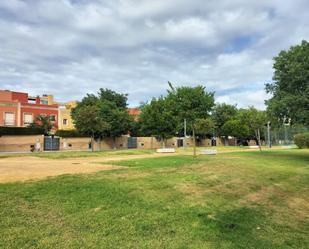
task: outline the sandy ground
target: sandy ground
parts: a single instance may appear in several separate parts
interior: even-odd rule
[[[159,157],[166,156],[174,156],[180,154],[177,153],[173,154],[155,154],[133,155],[129,155],[102,157],[87,157],[64,159],[51,159],[27,156],[23,157],[18,157],[0,158],[0,183],[14,182],[18,181],[35,180],[43,179],[50,176],[55,176],[67,174],[89,173],[106,170],[119,169],[124,168],[124,167],[112,165],[104,164],[104,162],[119,161],[124,160]],[[218,151],[219,154],[224,153],[245,151],[243,150],[234,150],[230,151]],[[192,155],[192,151],[183,151],[181,155]]]
[[[162,156],[167,156],[167,154],[150,154],[145,155],[130,155],[122,156],[100,157],[90,157],[66,159],[50,159],[34,157],[24,156],[26,157],[16,157],[6,158],[0,159],[0,183],[14,182],[18,181],[33,180],[37,180],[47,178],[45,177],[67,174],[90,173],[99,171],[125,168],[119,166],[104,164],[104,162],[116,161],[134,159],[146,158],[150,158]]]

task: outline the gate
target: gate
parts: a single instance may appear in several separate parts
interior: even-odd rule
[[[184,139],[178,139],[177,142],[177,147],[179,148],[180,147],[184,147]]]
[[[60,146],[60,139],[59,137],[49,136],[45,136],[44,139],[44,151],[55,151],[59,150]]]
[[[128,149],[132,149],[137,148],[137,138],[135,137],[128,137]]]

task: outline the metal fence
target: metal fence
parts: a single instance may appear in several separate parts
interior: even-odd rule
[[[309,127],[301,126],[283,125],[279,127],[272,127],[270,130],[270,138],[272,145],[293,145],[294,143],[294,136],[297,134],[302,133],[309,132]],[[267,130],[265,130],[265,140],[268,145],[267,138]]]

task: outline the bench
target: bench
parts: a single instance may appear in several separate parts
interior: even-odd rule
[[[217,150],[212,150],[208,149],[206,150],[202,150],[201,153],[203,155],[216,155],[217,154]]]
[[[253,145],[248,147],[250,148],[248,149],[258,149],[260,147],[257,145]]]
[[[156,149],[158,150],[155,152],[160,153],[175,153],[176,152],[174,148],[164,148],[160,149]]]

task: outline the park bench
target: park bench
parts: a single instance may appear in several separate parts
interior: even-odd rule
[[[250,148],[248,149],[258,149],[260,147],[257,145],[253,145],[248,147]]]
[[[217,154],[217,150],[205,149],[207,150],[202,150],[201,153],[203,155],[216,155]]]
[[[160,148],[162,149],[157,149],[157,153],[175,153],[176,152],[174,148]]]

